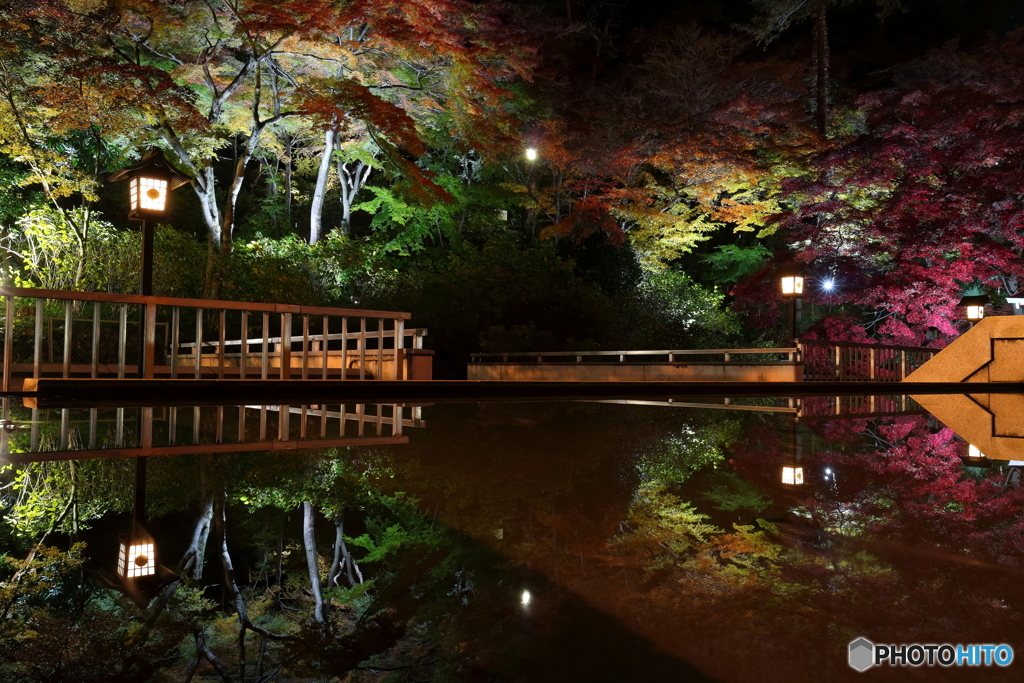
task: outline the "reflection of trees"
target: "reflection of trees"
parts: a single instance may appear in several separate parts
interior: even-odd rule
[[[161,667],[180,680],[210,676],[229,681],[350,674],[352,681],[377,680],[375,671],[422,679],[522,679],[522,662],[545,646],[559,653],[550,675],[574,676],[573,643],[629,643],[621,658],[655,661],[655,649],[686,659],[720,680],[808,680],[844,663],[840,647],[859,634],[890,642],[1003,642],[1012,631],[1024,593],[1010,582],[1007,566],[1020,558],[1020,494],[991,485],[999,476],[965,477],[950,433],[930,429],[924,418],[897,418],[865,425],[890,446],[878,450],[857,436],[803,453],[809,469],[829,466],[841,474],[835,488],[811,477],[797,495],[779,488],[776,463],[788,455],[788,432],[780,439],[775,417],[749,416],[724,428],[716,415],[586,404],[525,406],[451,406],[408,446],[332,452],[166,458],[151,470],[150,505],[183,530],[164,545],[162,558],[182,577],[140,609],[89,581],[81,548],[62,553],[41,548],[18,584],[13,578],[22,564],[6,561],[0,592],[0,679],[17,670],[19,680],[52,680],[87,667],[100,681],[138,680]],[[730,524],[702,496],[717,485],[736,486],[733,496],[776,500],[762,512],[769,519]],[[63,674],[39,656],[67,640]],[[528,617],[516,605],[523,586],[535,593]],[[733,472],[713,468],[728,453]],[[94,651],[119,653],[99,662]],[[600,622],[606,641],[593,635]],[[843,434],[827,425],[818,433]]]

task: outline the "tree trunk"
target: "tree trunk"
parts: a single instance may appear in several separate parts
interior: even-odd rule
[[[320,239],[322,228],[322,210],[331,164],[331,157],[337,136],[337,132],[333,129],[326,131],[324,138],[324,148],[321,158],[314,190],[311,199],[309,244],[314,244]]]
[[[830,56],[829,52],[826,4],[823,0],[818,0],[815,11],[814,26],[814,52],[815,70],[816,124],[820,137],[825,138],[828,132],[828,85]]]
[[[355,162],[354,168],[350,169],[348,163],[344,162],[339,158],[337,162],[337,172],[341,188],[340,198],[342,211],[341,228],[343,234],[349,235],[351,226],[351,209],[358,192],[365,186],[372,170],[372,166],[367,165],[362,161]]]
[[[310,582],[315,604],[314,619],[317,623],[325,623],[324,606],[321,588],[314,534],[314,511],[310,503],[303,502],[303,540]]]

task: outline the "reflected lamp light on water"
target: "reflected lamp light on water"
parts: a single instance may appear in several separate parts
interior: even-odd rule
[[[154,575],[156,571],[155,544],[152,537],[136,534],[119,536],[119,550],[117,572],[120,577],[127,579],[131,579]]]
[[[782,466],[781,483],[787,485],[802,485],[804,482],[804,473],[803,466],[791,464]]]
[[[990,298],[985,295],[978,295],[974,296],[964,296],[957,305],[965,307],[965,316],[968,321],[977,321],[983,319],[985,314],[985,306],[990,303]]]

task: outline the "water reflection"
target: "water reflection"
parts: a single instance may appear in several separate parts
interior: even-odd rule
[[[440,405],[423,409],[430,426],[403,442],[272,452],[203,452],[153,459],[146,479],[148,531],[176,579],[150,591],[142,609],[96,583],[93,571],[114,571],[118,535],[130,527],[132,463],[119,459],[22,463],[5,471],[3,543],[7,546],[0,665],[25,680],[75,680],[81,670],[100,680],[199,679],[439,680],[479,681],[652,680],[790,681],[853,680],[845,648],[857,636],[888,643],[1009,643],[1019,650],[1024,491],[1012,484],[1007,462],[975,467],[963,438],[902,397],[863,397],[858,400],[750,401],[733,408],[571,403]],[[894,679],[941,675],[944,679],[1017,677],[1010,669],[875,669],[869,675]],[[237,408],[224,410],[221,440],[259,432],[256,408],[239,431]],[[306,436],[321,438],[320,423],[340,410],[306,407]],[[216,443],[217,412],[203,409],[199,443]],[[268,436],[281,418],[302,421],[301,407],[267,412]],[[57,662],[43,654],[71,638],[74,652]],[[156,410],[154,435],[166,435],[170,414]],[[56,441],[62,416],[51,415],[47,433]],[[803,479],[784,480],[785,467],[801,467]],[[196,425],[179,414],[178,439]],[[84,434],[88,412],[67,419]],[[41,537],[44,543],[26,565],[25,558]]]
[[[0,457],[9,462],[186,454],[201,452],[232,452],[407,443],[402,429],[424,426],[421,406],[396,404],[303,405],[299,406],[259,405],[175,407],[49,409],[30,409],[12,404],[6,397],[3,401],[4,428],[0,435]]]

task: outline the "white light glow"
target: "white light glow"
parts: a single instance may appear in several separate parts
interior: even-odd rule
[[[833,290],[835,285],[834,280],[828,279],[823,282],[823,288],[828,291]]]
[[[521,605],[525,606],[529,605],[531,601],[531,593],[527,590],[523,590],[521,597]]]
[[[968,455],[969,458],[985,458],[984,454],[980,452],[978,448],[972,444],[969,444]]]
[[[980,305],[968,305],[966,308],[966,316],[968,320],[981,320],[984,316],[984,306]]]
[[[826,474],[832,474],[832,472],[831,468],[826,468],[825,471]]]
[[[525,156],[528,161],[536,161],[538,157],[538,152],[536,148],[529,147],[525,151]]]

